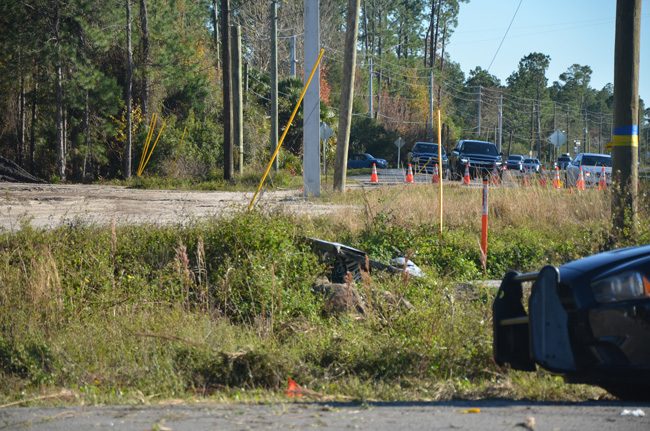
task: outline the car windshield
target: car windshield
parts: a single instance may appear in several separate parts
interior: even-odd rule
[[[525,158],[524,163],[529,164],[534,164],[539,162],[535,159],[526,159]]]
[[[584,155],[582,159],[581,165],[590,166],[603,166],[610,167],[612,166],[611,157],[607,156],[591,155]]]
[[[416,143],[416,144],[413,148],[413,152],[430,153],[436,153],[437,155],[438,150],[438,146],[437,144],[429,143]],[[443,149],[443,155],[444,153],[444,147]]]
[[[562,156],[558,158],[558,161],[569,161],[571,160],[570,157],[564,156]]]
[[[366,153],[362,156],[362,157],[369,160],[374,159],[374,156],[370,155],[372,154]]]
[[[518,162],[522,160],[523,158],[522,156],[516,155],[511,155],[510,157],[509,155],[508,161],[514,161]]]
[[[463,145],[463,151],[469,153],[474,153],[492,155],[496,156],[498,154],[495,145],[488,143],[482,142],[466,141]]]

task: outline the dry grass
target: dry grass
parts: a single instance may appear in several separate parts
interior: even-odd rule
[[[555,229],[559,229],[595,223],[600,224],[610,219],[610,194],[592,189],[582,192],[565,189],[558,190],[539,187],[499,187],[490,189],[489,197],[490,225],[494,228],[528,225],[547,225]],[[348,204],[364,202],[365,217],[361,217],[353,212],[340,212],[338,222],[353,232],[365,227],[374,216],[381,213],[390,216],[395,223],[405,226],[420,225],[428,220],[433,224],[437,224],[439,219],[439,198],[437,186],[427,184],[406,186],[402,185],[377,188],[365,188],[351,191],[343,195],[333,195],[329,198],[335,203]],[[482,191],[480,187],[464,187],[454,183],[445,187],[443,194],[444,223],[446,230],[461,227],[480,227],[482,204]]]

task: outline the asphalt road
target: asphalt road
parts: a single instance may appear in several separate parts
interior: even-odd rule
[[[353,403],[304,403],[246,404],[203,404],[156,406],[71,407],[67,408],[13,408],[0,410],[0,430],[30,430],[77,431],[110,429],[121,430],[176,430],[227,430],[310,429],[328,430],[365,429],[376,431],[392,431],[404,429],[449,430],[547,430],[551,431],[570,430],[650,430],[650,405],[632,405],[613,402],[561,403],[537,403],[497,400],[475,401],[380,403],[361,404]],[[625,410],[641,409],[646,417],[624,416],[620,414]]]

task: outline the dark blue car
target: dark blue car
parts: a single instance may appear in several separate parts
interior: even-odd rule
[[[349,157],[347,166],[349,170],[350,169],[371,168],[374,162],[377,168],[387,168],[387,161],[383,159],[379,159],[375,157],[368,153],[363,153],[361,154],[353,154]]]

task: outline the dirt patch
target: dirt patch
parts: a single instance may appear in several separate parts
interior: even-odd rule
[[[207,217],[221,217],[245,211],[252,196],[252,192],[149,190],[133,189],[116,186],[82,185],[57,185],[0,183],[0,228],[10,230],[18,230],[23,222],[36,227],[53,227],[68,223],[82,223],[105,224],[115,221],[120,224],[139,223],[170,224],[180,224]],[[296,190],[265,192],[257,204],[257,208],[268,210],[277,210],[300,214],[317,215],[331,214],[340,211],[356,211],[356,207],[346,206],[325,205],[303,199],[300,192]]]

